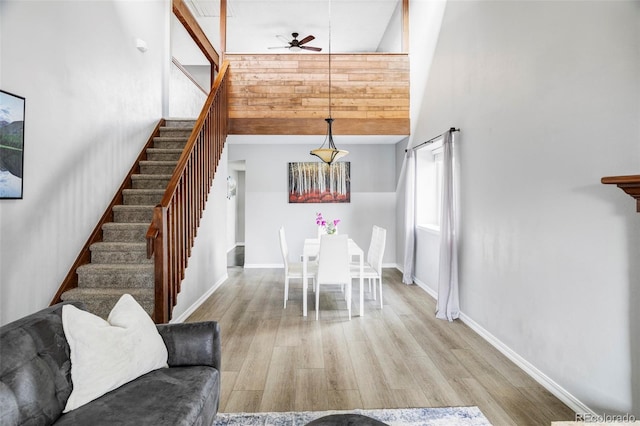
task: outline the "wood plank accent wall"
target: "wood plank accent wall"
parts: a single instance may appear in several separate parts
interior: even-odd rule
[[[301,54],[226,54],[225,59],[229,61],[229,134],[248,135],[322,135],[326,133],[326,123],[324,119],[328,116],[329,100],[329,55],[305,53]],[[353,135],[408,135],[410,131],[409,114],[409,60],[407,54],[369,53],[365,54],[331,54],[331,103],[334,134]]]

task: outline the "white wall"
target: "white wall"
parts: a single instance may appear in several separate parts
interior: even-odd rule
[[[0,88],[26,97],[24,169],[24,198],[20,200],[0,200],[0,323],[4,324],[48,305],[86,240],[162,114],[165,65],[171,63],[166,42],[170,10],[167,2],[1,1],[0,6]],[[144,54],[136,49],[136,38],[144,39],[149,46]]]
[[[225,238],[216,238],[216,236],[224,235],[227,227],[227,210],[219,207],[226,204],[227,186],[227,160],[228,146],[224,150],[217,169],[197,234],[181,288],[173,313],[173,321],[182,321],[200,305],[227,277],[227,250]]]
[[[169,113],[169,117],[174,118],[184,118],[197,119],[209,94],[203,92],[185,73],[172,63],[170,77]]]
[[[558,386],[571,399],[599,413],[640,413],[640,265],[640,219],[633,200],[617,188],[600,184],[602,176],[640,173],[640,1],[541,2],[448,1],[414,139],[427,139],[453,126],[460,127],[462,229],[461,234],[460,293],[462,313]]]
[[[351,204],[288,204],[288,162],[313,162],[318,160],[310,156],[309,151],[317,146],[303,145],[258,145],[230,144],[229,161],[246,160],[245,183],[245,267],[265,266],[270,267],[279,266],[283,263],[278,241],[278,229],[284,224],[290,253],[294,257],[301,253],[304,239],[318,235],[315,220],[315,212],[322,212],[326,219],[340,219],[339,232],[349,234],[365,251],[369,246],[372,225],[376,224],[387,229],[387,244],[383,262],[395,264],[395,157],[393,145],[341,145],[336,135],[336,144],[351,152],[342,161],[351,161]],[[319,137],[319,145],[323,137]]]
[[[442,130],[435,134],[416,133],[415,128],[423,120],[424,114],[422,110],[425,96],[425,91],[447,1],[446,0],[434,1],[410,0],[410,20],[409,24],[410,32],[409,48],[411,64],[410,69],[410,103],[411,135],[396,145],[396,168],[398,172],[396,219],[396,228],[398,232],[398,237],[396,241],[396,250],[398,254],[397,262],[402,271],[404,260],[404,190],[404,163],[405,149],[409,146],[415,146],[442,132]],[[438,244],[434,239],[438,236],[418,230],[416,235],[417,239],[427,239],[430,244]],[[425,260],[421,256],[415,258],[421,261],[415,266],[420,269],[426,261],[432,264],[437,264],[437,260],[430,256]],[[427,282],[431,282],[432,273],[428,279],[421,275]],[[423,248],[422,244],[417,244],[417,248]]]
[[[226,243],[227,251],[229,251],[236,246],[237,238],[237,228],[238,206],[237,186],[236,187],[236,196],[227,196],[226,202],[227,218]],[[238,178],[238,170],[232,170],[229,166],[227,178],[233,179],[237,184]]]
[[[235,229],[236,233],[236,240],[235,242],[241,245],[244,245],[245,237],[245,219],[246,215],[245,204],[245,173],[244,169],[238,172],[237,189],[237,204]]]

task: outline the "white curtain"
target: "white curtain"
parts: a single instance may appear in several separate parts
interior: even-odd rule
[[[438,296],[436,314],[437,318],[452,321],[459,317],[458,268],[458,234],[459,230],[458,221],[458,184],[456,159],[454,140],[454,132],[450,131],[445,133],[443,141],[443,161],[441,223],[440,229],[441,233],[438,290]]]
[[[415,247],[415,185],[416,159],[414,149],[409,148],[407,151],[404,165],[405,189],[405,208],[404,239],[403,283],[408,284],[413,284],[414,257]]]

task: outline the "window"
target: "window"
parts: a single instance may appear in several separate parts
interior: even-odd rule
[[[440,230],[441,201],[442,185],[442,169],[443,165],[442,156],[442,141],[437,141],[429,146],[416,151],[416,226],[422,227],[436,231]]]

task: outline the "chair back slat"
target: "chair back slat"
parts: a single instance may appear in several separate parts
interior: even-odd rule
[[[345,233],[340,235],[322,235],[320,241],[318,273],[317,282],[323,284],[345,284],[350,281],[350,273],[348,249],[348,237]]]

